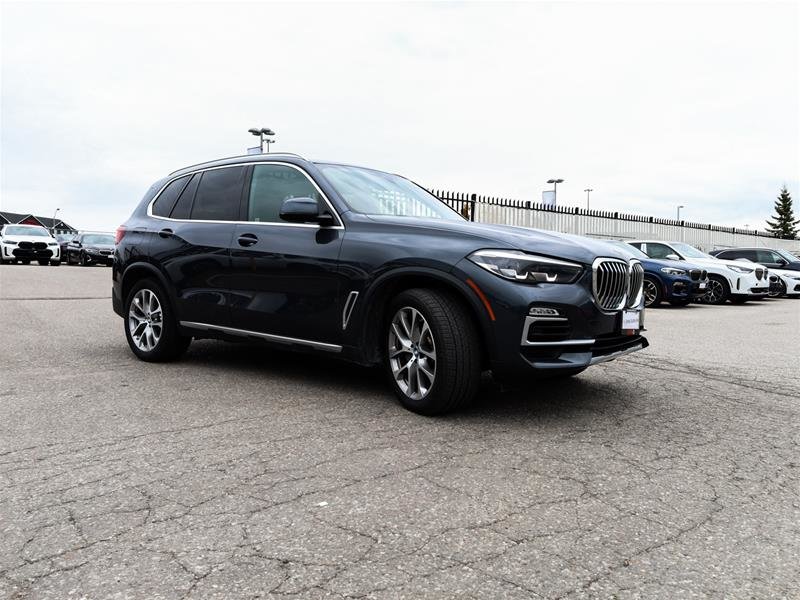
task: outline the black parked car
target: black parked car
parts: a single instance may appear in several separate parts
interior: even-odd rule
[[[113,255],[115,242],[115,238],[113,234],[96,233],[80,233],[67,243],[66,260],[68,265],[77,264],[84,266],[99,264],[110,266],[113,261]]]
[[[113,309],[125,319],[125,335],[134,354],[147,362],[178,358],[193,338],[253,339],[301,350],[328,353],[365,365],[382,364],[395,392],[408,409],[429,415],[461,407],[477,393],[481,371],[491,369],[497,377],[509,379],[575,375],[591,365],[643,349],[642,266],[623,251],[596,240],[529,229],[471,223],[420,187],[401,176],[347,165],[311,162],[294,155],[269,154],[220,160],[182,169],[153,184],[128,221],[118,229],[113,272]]]

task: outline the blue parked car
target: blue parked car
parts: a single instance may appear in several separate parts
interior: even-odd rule
[[[707,271],[699,266],[683,261],[653,259],[637,248],[622,241],[610,241],[610,243],[620,248],[626,249],[630,248],[632,256],[640,261],[645,271],[643,289],[645,300],[645,304],[647,308],[658,306],[663,301],[667,301],[676,306],[686,306],[693,300],[699,300],[707,293],[708,281]]]

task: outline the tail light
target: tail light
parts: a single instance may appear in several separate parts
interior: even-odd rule
[[[124,225],[120,225],[116,230],[115,237],[115,244],[119,244],[120,242],[123,238],[126,232],[126,228]]]

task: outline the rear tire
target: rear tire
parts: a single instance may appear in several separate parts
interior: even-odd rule
[[[134,284],[126,299],[124,307],[124,327],[126,338],[132,351],[139,359],[149,362],[165,362],[177,359],[187,350],[192,338],[179,335],[178,326],[166,293],[158,283],[151,279],[143,279]]]
[[[709,276],[708,290],[703,297],[703,302],[714,305],[720,305],[725,303],[730,296],[730,289],[727,280],[723,277],[714,275],[716,276]]]
[[[648,308],[656,307],[661,304],[663,296],[661,283],[655,278],[647,276],[644,279],[643,288],[643,292],[645,300],[645,307]]]
[[[405,291],[396,296],[389,305],[384,324],[382,340],[384,368],[393,390],[404,407],[411,411],[425,415],[435,415],[450,412],[466,406],[475,396],[479,388],[481,372],[481,361],[479,337],[471,314],[454,298],[447,294],[434,290],[417,288]]]

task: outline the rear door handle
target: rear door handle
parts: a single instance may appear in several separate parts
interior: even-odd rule
[[[173,230],[166,228],[159,231],[159,236],[163,238],[167,238],[173,235]]]
[[[258,242],[258,238],[256,235],[249,233],[243,233],[238,238],[238,242],[240,246],[247,247],[251,246]]]

